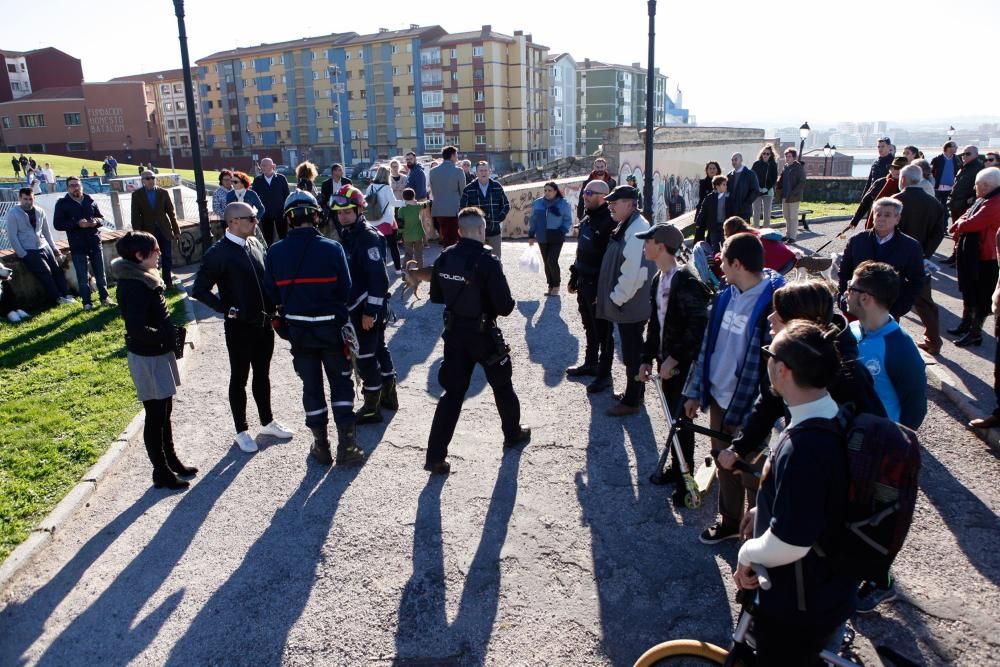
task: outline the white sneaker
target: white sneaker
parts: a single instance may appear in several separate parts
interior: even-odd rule
[[[16,311],[22,320],[28,319],[30,316],[27,312],[21,309],[19,309]]]
[[[69,296],[65,296],[57,299],[58,302],[62,304],[73,304],[75,303],[75,299],[73,297]]]
[[[267,435],[279,438],[285,439],[293,437],[294,432],[276,420],[274,420],[262,428],[260,432],[261,435]]]
[[[258,451],[257,445],[253,438],[250,435],[248,431],[244,431],[237,434],[235,438],[235,442],[243,452],[250,453]]]
[[[10,311],[7,317],[10,323],[17,323],[21,321],[21,317],[19,315],[16,311]]]

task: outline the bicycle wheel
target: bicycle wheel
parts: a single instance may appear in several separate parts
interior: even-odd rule
[[[673,640],[656,645],[645,652],[636,662],[634,667],[673,667],[715,665],[723,665],[728,655],[728,651],[713,644],[695,640]]]

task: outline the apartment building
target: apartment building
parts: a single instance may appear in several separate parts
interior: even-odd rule
[[[577,125],[576,62],[569,53],[550,55],[547,61],[549,67],[550,91],[550,115],[548,160],[553,160],[576,155]]]
[[[161,143],[159,150],[161,156],[168,156],[170,151],[178,151],[178,154],[185,157],[190,156],[191,139],[183,80],[183,70],[179,68],[170,70],[118,77],[111,81],[139,81],[144,84],[147,98],[155,103],[155,120],[158,126]],[[197,87],[194,93],[196,111],[199,101]],[[197,69],[192,67],[192,80],[196,77]],[[202,136],[200,144],[204,145],[204,140]]]
[[[603,142],[606,129],[624,126],[644,128],[646,121],[647,70],[634,63],[630,66],[610,64],[585,59],[583,63],[577,63],[576,69],[577,87],[577,114],[579,133],[577,153],[589,155],[597,150]],[[689,112],[671,100],[667,92],[667,77],[659,72],[658,67],[654,72],[654,125],[659,126],[689,122]]]
[[[354,164],[409,151],[425,152],[421,123],[419,61],[422,45],[445,33],[439,26],[421,27],[414,25],[404,30],[382,30],[373,34],[342,33],[215,53],[198,61],[198,88],[206,147],[218,150],[223,157],[244,154],[281,156],[281,163],[294,164],[307,158],[323,166],[335,161]]]
[[[0,49],[0,57],[5,65],[0,71],[0,102],[12,101],[47,88],[80,86],[83,82],[82,64],[80,60],[52,47],[47,47],[24,52],[14,51]]]
[[[548,73],[546,65],[547,47],[534,43],[531,35],[517,30],[512,37],[493,31],[490,25],[483,25],[481,30],[443,35],[425,45],[420,53],[421,126],[425,151],[432,153],[449,144],[457,146],[469,159],[489,161],[497,170],[504,171],[533,166],[546,161],[548,152]]]

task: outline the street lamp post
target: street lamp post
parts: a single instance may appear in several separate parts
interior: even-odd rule
[[[203,252],[207,250],[212,241],[208,213],[204,176],[202,169],[200,150],[200,143],[198,137],[198,125],[195,106],[184,16],[184,0],[173,0],[178,24],[178,33],[182,65],[188,121],[188,125],[196,187],[197,204],[199,215],[199,224]]]
[[[654,54],[655,30],[656,0],[648,0],[648,14],[649,20],[647,76],[645,140],[644,181],[643,191],[644,207],[643,215],[649,222],[653,222],[654,216],[653,178],[654,122]]]
[[[824,160],[824,166],[823,175],[827,177],[827,165],[830,158],[832,154],[832,150],[830,144],[826,143],[823,148]]]
[[[344,147],[344,143],[342,121],[343,121],[340,101],[341,89],[341,85],[339,81],[339,67],[336,65],[331,65],[327,67],[331,77],[334,80],[333,91],[336,96],[336,102],[335,106],[336,110],[339,142],[340,158],[339,162],[343,165],[346,171],[346,159]]]
[[[804,151],[804,146],[805,142],[811,131],[811,130],[807,122],[805,122],[799,127],[800,139],[800,144],[799,155],[802,156]]]

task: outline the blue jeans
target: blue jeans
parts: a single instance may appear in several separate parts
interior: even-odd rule
[[[88,259],[90,262],[91,268],[95,276],[99,294],[101,301],[107,299],[109,295],[107,287],[102,247],[99,239],[95,238],[87,246],[71,249],[71,255],[77,278],[79,289],[84,305],[91,304],[91,290],[89,286],[88,269]]]
[[[47,245],[44,249],[27,251],[26,256],[22,258],[22,262],[42,285],[51,301],[55,301],[60,298],[68,295],[68,289],[65,276],[58,264],[51,249]]]

